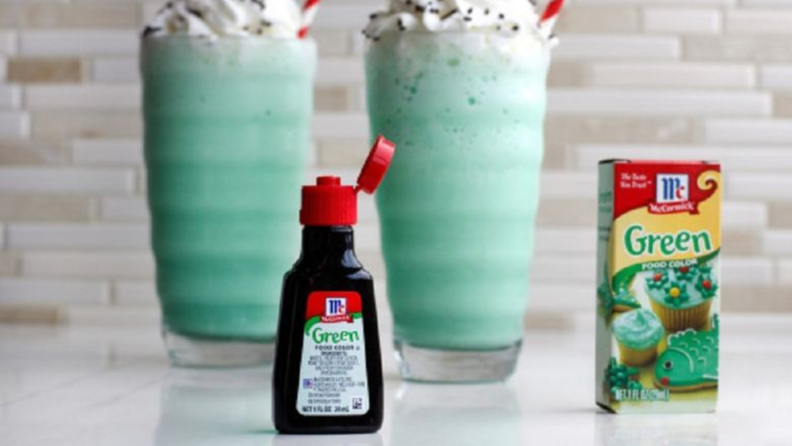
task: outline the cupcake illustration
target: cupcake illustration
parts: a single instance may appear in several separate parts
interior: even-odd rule
[[[646,279],[646,289],[653,310],[657,315],[668,333],[672,333],[689,329],[699,330],[707,327],[708,323],[711,304],[717,294],[718,286],[713,275],[711,266],[683,266],[678,268],[655,272]]]
[[[651,311],[644,309],[637,309],[620,315],[614,320],[612,330],[618,344],[621,362],[628,366],[636,367],[645,365],[651,362],[656,358],[658,346],[662,339],[665,332],[662,325],[656,316]]]

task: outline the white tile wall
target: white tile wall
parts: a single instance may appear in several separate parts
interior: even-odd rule
[[[766,144],[781,144],[788,145],[792,144],[792,120],[767,120],[745,119],[712,119],[706,121],[704,125],[705,133],[705,141],[709,143],[743,143]]]
[[[356,252],[361,252],[365,251],[374,252],[378,252],[381,250],[379,225],[368,222],[359,222],[355,228],[355,248]]]
[[[788,6],[787,0],[742,0],[742,4],[750,7],[759,6],[768,6],[781,7]]]
[[[548,100],[548,112],[555,114],[590,115],[595,114],[602,116],[615,115],[638,116],[749,116],[753,115],[770,116],[772,109],[771,95],[764,93],[719,91],[715,92],[687,91],[623,90],[607,90],[557,89],[550,92]]]
[[[595,280],[596,262],[595,256],[591,255],[543,255],[533,263],[531,277],[532,282],[549,284],[562,283],[580,285],[588,285],[592,287],[589,296],[591,296],[595,288],[593,284]]]
[[[119,281],[115,283],[113,294],[113,303],[125,306],[138,306],[142,305],[147,306],[156,304],[157,300],[156,288],[153,282],[147,281]]]
[[[608,5],[615,4],[655,5],[674,6],[688,7],[693,6],[729,6],[737,4],[738,0],[572,0],[571,4],[592,4],[597,5],[604,4]],[[785,1],[783,0],[741,0],[744,1]]]
[[[774,264],[770,259],[760,258],[726,257],[722,259],[722,276],[725,282],[731,285],[769,285],[773,283],[774,275]]]
[[[587,256],[596,256],[596,232],[594,228],[580,229],[558,228],[559,229],[541,228],[535,232],[535,251],[538,256],[543,257],[547,253],[568,254],[572,255],[579,254],[583,254]]]
[[[0,138],[18,139],[26,137],[30,132],[30,121],[28,113],[18,112],[12,112],[0,110]]]
[[[547,161],[541,184],[543,226],[536,231],[536,254],[531,309],[542,312],[589,312],[593,309],[595,165],[603,157],[722,159],[726,178],[723,214],[727,240],[735,243],[724,260],[724,280],[737,287],[788,290],[792,282],[792,48],[785,42],[792,33],[792,3],[788,0],[567,0],[566,8],[576,8],[577,17],[565,23],[551,76]],[[0,255],[12,259],[17,268],[0,267],[0,305],[52,306],[74,322],[92,323],[115,314],[114,321],[155,321],[157,313],[151,254],[148,249],[148,209],[145,201],[136,28],[108,26],[108,12],[76,18],[49,14],[46,23],[36,22],[38,3],[59,2],[56,11],[81,2],[0,0],[31,9],[26,17],[37,25],[13,24],[0,17],[0,145]],[[359,30],[378,4],[369,0],[335,0],[322,5],[313,31],[321,53],[317,83],[324,98],[312,124],[314,141],[307,182],[318,174],[338,174],[351,183],[357,175],[355,156],[333,156],[341,144],[358,144],[368,138],[362,56],[365,41]],[[361,198],[356,245],[367,266],[381,277],[384,273],[374,199]],[[124,2],[137,7],[138,18],[150,17],[165,0],[100,0]],[[609,18],[604,9],[629,19],[629,23]],[[64,200],[43,210],[34,207],[53,201]]]
[[[100,83],[134,83],[139,82],[140,78],[139,69],[139,62],[137,57],[99,57],[94,59],[91,72],[93,80]]]
[[[596,175],[590,172],[584,173],[576,173],[547,171],[543,173],[541,181],[541,193],[543,198],[582,198],[595,199],[597,195],[597,180]]]
[[[362,30],[367,24],[369,14],[379,9],[379,5],[375,2],[360,2],[356,5],[334,4],[328,2],[328,4],[322,4],[322,9],[321,14],[318,14],[313,27],[319,30],[345,30],[355,29]]]
[[[760,85],[765,88],[788,89],[792,90],[792,65],[765,65],[760,68]]]
[[[26,192],[47,193],[115,193],[125,194],[134,192],[134,172],[130,170],[112,169],[90,169],[43,167],[0,167],[0,193],[22,193]]]
[[[762,230],[768,225],[769,217],[769,211],[766,204],[753,202],[738,202],[728,201],[723,203],[722,210],[722,224],[724,229],[745,229]],[[729,181],[729,175],[727,171],[725,180]]]
[[[150,253],[118,252],[120,253],[88,252],[69,253],[65,252],[27,252],[22,255],[22,270],[23,276],[38,277],[77,278],[89,278],[96,279],[111,278],[134,279],[151,279],[154,274],[153,260]]]
[[[727,32],[735,34],[755,34],[788,35],[792,34],[792,12],[775,10],[743,10],[727,12],[725,23]]]
[[[7,109],[15,109],[19,107],[21,99],[21,93],[19,88],[15,86],[6,86],[0,85],[0,110]]]
[[[341,113],[327,113],[314,116],[313,125],[313,133],[316,138],[368,138],[368,120],[367,116],[363,114]]]
[[[689,34],[715,34],[720,32],[722,19],[720,11],[716,9],[680,9],[658,8],[646,8],[643,16],[644,28],[649,32]]]
[[[325,58],[320,60],[318,67],[318,73],[322,73],[317,78],[317,85],[360,85],[365,82],[363,62],[357,58]]]
[[[784,259],[779,261],[778,273],[779,275],[779,282],[785,285],[792,285],[792,259]]]
[[[762,249],[765,254],[774,255],[792,256],[792,230],[772,230],[764,233],[762,241]]]
[[[792,202],[792,176],[772,176],[756,174],[735,174],[731,176],[726,185],[726,196],[731,199],[769,199],[780,202]]]
[[[64,29],[62,30],[22,30],[18,38],[19,53],[26,56],[82,56],[105,55],[134,55],[138,49],[138,38],[137,33],[126,30],[98,30]]]
[[[9,224],[7,230],[7,243],[9,248],[23,250],[47,249],[82,250],[106,250],[110,249],[121,250],[127,249],[140,250],[146,250],[149,245],[149,228],[147,224],[94,224],[88,225],[68,224]]]
[[[93,139],[87,139],[83,140],[75,140],[72,146],[72,154],[74,163],[80,165],[110,166],[121,165],[129,165],[138,166],[143,164],[143,145],[141,140],[134,139],[132,140],[125,139],[117,140]]]
[[[50,305],[97,304],[103,304],[107,302],[109,297],[109,287],[107,283],[102,281],[68,280],[52,280],[8,278],[0,278],[0,305],[17,304]]]
[[[598,60],[614,59],[631,60],[666,60],[677,59],[681,52],[680,40],[674,37],[658,36],[584,35],[565,35],[563,41],[555,51],[554,56],[557,60],[573,60],[577,59]]]
[[[677,62],[667,63],[648,62],[638,63],[614,63],[595,63],[591,65],[591,85],[605,87],[668,88],[675,89],[708,89],[753,88],[756,83],[755,69],[753,65],[745,64],[725,64],[681,63]]]
[[[7,30],[0,30],[0,55],[13,55],[16,53],[17,41],[15,32]]]
[[[148,221],[149,214],[145,197],[106,197],[101,199],[100,210],[100,218],[104,220],[115,221]]]
[[[115,111],[138,110],[140,106],[141,90],[139,86],[119,85],[106,85],[97,84],[86,86],[33,86],[25,88],[25,99],[27,108],[34,111],[44,110],[69,111],[92,111],[97,110],[110,112]]]
[[[792,152],[785,147],[759,146],[731,146],[719,145],[703,146],[681,145],[677,146],[609,145],[585,145],[577,147],[575,151],[578,168],[582,170],[594,169],[600,159],[615,158],[672,159],[703,160],[715,160],[720,161],[727,172],[786,172],[792,169]]]
[[[592,292],[591,288],[587,285],[566,284],[562,285],[549,285],[539,283],[531,285],[528,306],[528,312],[559,312],[594,311],[594,299],[581,298],[584,296],[590,296]]]

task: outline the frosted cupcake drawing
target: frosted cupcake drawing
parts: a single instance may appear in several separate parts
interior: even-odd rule
[[[700,266],[691,265],[682,267],[656,271],[646,279],[646,289],[652,308],[668,332],[672,333],[688,329],[698,330],[707,328],[712,302],[717,293],[718,286],[712,273],[712,267],[708,265]]]
[[[625,365],[636,367],[645,365],[652,362],[656,358],[658,345],[664,336],[664,329],[657,317],[650,310],[638,309],[619,315],[614,321],[612,327],[613,333],[618,343],[621,361]]]

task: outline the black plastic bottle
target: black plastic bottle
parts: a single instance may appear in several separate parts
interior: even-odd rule
[[[373,193],[383,178],[394,152],[394,144],[379,137],[358,179],[358,187],[342,186],[338,177],[319,177],[316,185],[303,187],[300,220],[304,226],[300,258],[285,276],[282,294],[273,378],[273,417],[278,432],[295,434],[368,433],[379,430],[383,417],[383,382],[378,327],[372,276],[363,267],[355,255],[353,229],[357,219],[357,191]]]

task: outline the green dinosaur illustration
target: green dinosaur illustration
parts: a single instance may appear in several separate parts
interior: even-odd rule
[[[717,387],[718,379],[718,356],[719,322],[717,315],[712,318],[712,329],[698,331],[690,329],[670,335],[668,339],[668,347],[659,357],[655,365],[655,380],[658,385],[673,391],[690,391],[713,387]]]

